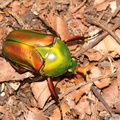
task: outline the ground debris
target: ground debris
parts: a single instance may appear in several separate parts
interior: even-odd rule
[[[64,120],[101,120],[105,119],[114,120],[119,120],[120,106],[120,39],[120,4],[119,0],[96,0],[92,1],[82,0],[72,0],[74,1],[66,0],[53,0],[16,0],[18,1],[10,0],[1,0],[0,3],[0,120],[48,120],[46,119],[55,120],[60,120],[60,111],[51,96],[51,94],[47,85],[46,78],[42,81],[32,81],[35,76],[32,73],[28,72],[21,74],[14,70],[7,60],[2,55],[2,45],[6,37],[11,31],[21,29],[43,29],[47,33],[54,33],[59,35],[63,41],[67,41],[68,37],[73,36],[80,36],[78,40],[69,41],[67,44],[71,52],[72,56],[76,57],[81,64],[79,66],[84,67],[89,64],[89,69],[88,74],[84,76],[80,74],[75,74],[65,73],[64,75],[54,78],[53,79],[56,91],[60,99],[60,103]],[[91,89],[94,85],[97,89],[96,90],[106,103],[106,105],[97,97]],[[55,30],[51,31],[50,27]],[[109,110],[107,109],[107,105],[109,106]]]

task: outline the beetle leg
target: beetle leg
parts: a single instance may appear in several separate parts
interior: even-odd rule
[[[65,39],[65,42],[69,42],[77,40],[82,40],[84,38],[81,36],[73,36],[69,37],[66,41]]]
[[[23,66],[18,66],[18,65],[11,62],[10,61],[11,66],[18,72],[20,73],[24,73],[28,71],[28,70],[22,67]]]
[[[49,88],[51,93],[54,97],[56,101],[57,103],[58,101],[58,96],[55,91],[55,88],[53,82],[52,82],[50,77],[49,76],[47,80]]]
[[[77,66],[76,68],[76,72],[79,73],[81,73],[86,76],[87,74],[90,70],[90,64],[89,64],[85,67],[81,67]]]

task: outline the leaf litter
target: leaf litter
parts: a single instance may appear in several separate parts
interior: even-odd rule
[[[76,36],[81,36],[81,40],[71,41],[68,43],[71,54],[76,57],[79,58],[80,66],[83,67],[90,63],[89,73],[85,76],[78,74],[73,74],[67,73],[63,75],[53,79],[56,91],[60,99],[60,104],[63,114],[64,120],[91,120],[89,119],[98,120],[105,119],[116,120],[120,119],[119,112],[120,114],[120,100],[119,96],[120,92],[120,84],[119,80],[120,76],[120,39],[119,41],[120,33],[120,28],[119,30],[120,22],[120,4],[119,0],[94,0],[96,1],[76,0],[71,1],[69,0],[61,0],[57,1],[47,0],[44,1],[40,0],[26,0],[20,1],[7,0],[5,1],[0,1],[0,58],[0,120],[48,120],[46,119],[54,120],[60,120],[60,112],[53,99],[52,98],[47,85],[46,80],[38,81],[34,82],[34,74],[28,72],[21,74],[14,70],[7,60],[2,56],[2,46],[3,42],[10,31],[18,29],[44,29],[48,33],[52,32],[47,28],[51,27],[59,34],[62,39],[66,41],[68,37],[78,35]],[[95,96],[92,86],[95,86],[97,91],[107,104],[105,104],[100,100],[99,95]],[[107,106],[108,104],[109,108]]]

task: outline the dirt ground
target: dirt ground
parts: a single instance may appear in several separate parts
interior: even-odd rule
[[[61,120],[61,113],[64,120],[120,120],[120,44],[120,0],[0,0],[0,120]],[[67,42],[65,43],[67,44],[72,56],[76,58],[80,64],[81,67],[89,66],[88,69],[87,75],[77,74],[70,73],[68,72],[58,77],[52,78],[57,93],[60,101],[60,105],[62,113],[52,97],[47,84],[47,77],[40,81],[35,81],[41,78],[35,78],[35,75],[33,73],[28,71],[21,74],[16,71],[5,58],[2,54],[2,47],[3,43],[6,39],[6,37],[10,32],[14,30],[29,29],[43,29],[47,33],[53,34],[52,27],[59,35],[62,41],[67,41],[72,36],[80,36],[80,39]]]

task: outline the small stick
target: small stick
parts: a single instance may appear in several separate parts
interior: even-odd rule
[[[105,32],[99,36],[96,40],[90,43],[87,47],[83,48],[79,51],[76,52],[75,56],[78,58],[85,52],[89,49],[92,48],[105,38],[108,34],[108,32]],[[110,29],[112,30],[116,30],[119,26],[120,28],[120,22],[118,22],[114,25],[115,26]]]
[[[93,86],[92,85],[91,89],[94,94],[102,104],[103,104],[110,114],[110,117],[112,117],[112,112],[110,107],[109,106],[100,94],[97,90],[97,87]]]
[[[82,0],[84,1],[71,12],[74,13],[78,11],[78,10],[84,6],[87,0]]]
[[[22,25],[22,29],[25,29],[25,25],[22,19],[15,13],[9,11],[9,13],[13,18],[14,16],[14,18],[18,23],[21,27]]]
[[[92,19],[88,18],[86,19],[87,21],[88,22],[92,24],[94,24],[100,27],[104,30],[108,32],[120,45],[120,39],[111,29],[107,27],[108,26],[104,24],[97,21],[97,19]]]

